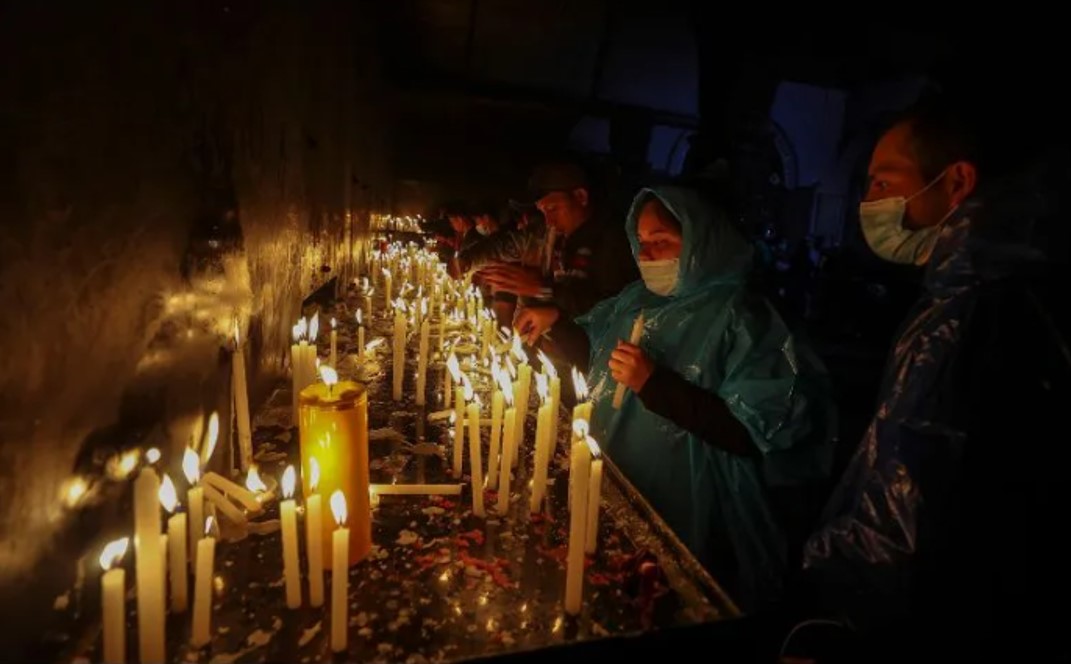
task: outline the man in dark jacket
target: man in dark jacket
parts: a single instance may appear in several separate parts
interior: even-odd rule
[[[888,359],[876,412],[816,531],[804,550],[804,569],[822,608],[848,621],[864,635],[868,651],[859,656],[904,659],[994,658],[1009,661],[1049,661],[1062,628],[1057,610],[1044,608],[1042,600],[1061,602],[1068,591],[1068,569],[1064,554],[1060,480],[1069,467],[1067,419],[1069,360],[1066,337],[1037,289],[1045,270],[1044,255],[1029,243],[1038,221],[1051,213],[1034,177],[999,184],[984,178],[959,122],[945,109],[935,106],[913,110],[889,129],[875,147],[869,169],[870,187],[859,211],[863,233],[872,251],[892,262],[925,266],[924,291],[902,328]]]
[[[555,307],[568,317],[573,318],[588,311],[596,303],[619,292],[623,287],[639,278],[628,242],[619,219],[613,219],[611,212],[594,199],[590,182],[584,169],[573,163],[552,163],[536,168],[528,186],[539,196],[536,205],[544,217],[548,232],[546,244],[550,252],[545,258],[549,268],[549,278],[538,268],[515,263],[494,263],[482,269],[479,274],[496,289],[514,293],[524,298],[527,306]]]

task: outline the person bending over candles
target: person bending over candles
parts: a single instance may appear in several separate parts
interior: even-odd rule
[[[773,487],[806,487],[829,475],[836,418],[825,369],[764,298],[749,291],[745,283],[752,261],[752,248],[721,213],[695,192],[678,186],[642,190],[634,201],[625,226],[642,278],[574,321],[558,316],[555,309],[527,309],[518,316],[517,329],[531,345],[546,331],[564,358],[587,370],[594,406],[592,433],[609,456],[703,564],[734,594],[745,608],[756,608],[780,597],[789,554],[784,527],[770,498]],[[644,328],[638,344],[625,342],[642,311]],[[619,382],[629,388],[618,411],[611,404]]]

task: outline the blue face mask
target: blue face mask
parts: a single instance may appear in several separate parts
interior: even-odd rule
[[[950,210],[940,222],[932,226],[915,230],[904,228],[903,224],[907,203],[929,189],[943,177],[946,171],[942,171],[935,179],[910,197],[898,196],[860,203],[859,210],[862,231],[865,239],[872,250],[880,257],[893,263],[923,265],[929,260],[944,222],[956,209]]]

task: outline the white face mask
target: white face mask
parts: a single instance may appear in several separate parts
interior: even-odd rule
[[[643,280],[647,289],[656,294],[664,296],[669,296],[676,290],[679,273],[679,259],[638,261],[638,266]]]
[[[930,188],[944,176],[945,170],[935,179],[910,197],[898,196],[860,203],[859,210],[862,231],[865,239],[872,250],[880,257],[893,263],[923,265],[928,261],[938,238],[943,222],[951,215],[955,208],[948,213],[938,224],[917,230],[904,228],[903,224],[907,203]]]

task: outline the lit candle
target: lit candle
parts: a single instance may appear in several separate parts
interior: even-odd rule
[[[445,364],[444,408],[450,409],[452,401],[454,376],[457,375],[459,380],[460,368],[455,354],[452,351]]]
[[[495,386],[492,398],[492,410],[490,442],[488,465],[488,488],[495,489],[498,485],[498,474],[503,412],[504,407],[503,384],[507,389],[509,385],[508,375],[503,379],[504,372],[498,364],[497,359],[492,366],[492,375],[495,382]]]
[[[298,412],[298,396],[304,385],[303,373],[305,366],[305,349],[307,345],[305,338],[307,331],[307,321],[302,317],[292,328],[293,343],[291,347],[292,392],[293,404],[293,420],[297,422]]]
[[[565,611],[571,615],[578,615],[581,607],[585,556],[586,532],[588,513],[588,488],[590,468],[590,451],[585,439],[573,443],[571,450],[570,479],[571,494],[570,509],[570,526],[568,543],[566,588],[565,595]]]
[[[341,490],[336,490],[331,496],[330,502],[332,511],[338,527],[333,533],[332,546],[333,571],[332,576],[331,631],[331,648],[333,652],[341,652],[347,649],[348,609],[348,585],[349,529],[345,527],[347,519],[347,509],[345,497]]]
[[[545,491],[547,476],[547,455],[550,445],[550,424],[552,416],[548,385],[545,374],[541,373],[536,376],[537,382],[537,390],[540,396],[542,404],[538,410],[533,473],[533,484],[530,499],[530,513],[534,514],[539,512]]]
[[[304,365],[302,373],[303,381],[300,389],[303,389],[316,381],[317,371],[319,365],[318,350],[316,343],[319,327],[319,316],[317,311],[310,320],[309,327],[309,342],[304,351]]]
[[[369,287],[368,279],[365,276],[364,281],[364,286],[363,309],[365,313],[365,316],[369,317],[370,321],[373,321],[372,301],[373,289]]]
[[[186,512],[175,513],[178,503],[176,490],[169,476],[165,474],[160,486],[159,499],[164,508],[170,515],[167,522],[168,552],[171,590],[170,603],[172,612],[179,613],[186,611],[188,607],[187,531],[188,525]]]
[[[394,401],[400,401],[402,397],[402,383],[404,372],[406,328],[407,323],[404,308],[404,304],[400,299],[396,304],[394,323],[393,350],[393,389],[392,396]]]
[[[200,468],[198,455],[191,448],[187,447],[183,459],[183,470],[190,487],[187,494],[187,500],[190,556],[196,556],[196,546],[202,535],[201,525],[204,521],[204,513],[203,490],[198,484],[200,477]]]
[[[320,471],[318,494],[328,496],[340,489],[348,497],[350,564],[356,564],[371,551],[371,512],[369,504],[368,417],[368,397],[364,386],[351,381],[337,382],[337,373],[324,368],[322,375],[324,381],[310,386],[302,392],[299,436],[303,477],[311,477],[311,458],[316,457]],[[323,519],[323,551],[330,550],[334,527],[330,519]],[[310,486],[304,483],[303,489],[306,500],[311,495]],[[324,567],[334,564],[329,556],[324,556]]]
[[[280,519],[281,523],[286,601],[287,607],[291,609],[299,608],[301,604],[301,595],[298,556],[298,549],[296,525],[296,505],[293,497],[296,480],[294,467],[290,465],[285,469],[282,479],[282,489],[284,500],[280,502]]]
[[[330,358],[329,365],[333,368],[337,369],[337,324],[336,320],[333,316],[331,319],[330,348]]]
[[[125,537],[107,544],[99,559],[104,572],[101,581],[103,644],[102,661],[106,664],[124,664],[126,652],[125,607],[125,570],[119,565],[129,546],[129,537]]]
[[[195,648],[201,648],[209,644],[211,640],[211,625],[212,591],[214,572],[214,556],[216,539],[213,535],[213,528],[214,520],[210,517],[205,521],[204,530],[204,537],[197,542],[194,599],[191,634],[191,645]],[[151,659],[146,661],[155,662],[160,660]]]
[[[362,311],[358,310],[356,313],[356,319],[358,326],[358,358],[361,363],[365,360],[365,332],[362,317]]]
[[[200,467],[203,468],[207,465],[216,447],[219,431],[219,418],[218,413],[213,412],[209,418],[208,425],[200,453]]]
[[[594,438],[587,436],[586,442],[593,457],[590,468],[590,476],[587,501],[588,505],[587,513],[585,553],[594,554],[597,547],[597,540],[603,469],[603,461],[600,453],[600,449]]]
[[[161,558],[164,552],[160,550],[160,530],[159,479],[154,470],[147,467],[142,469],[134,485],[135,549],[139,650],[141,662],[159,662],[165,659],[165,619],[163,564]]]
[[[429,351],[429,346],[430,326],[428,318],[425,316],[422,321],[420,326],[417,385],[416,402],[417,405],[424,405],[426,401],[427,368]]]
[[[552,461],[557,446],[559,417],[561,398],[561,382],[553,362],[540,350],[539,355],[543,369],[548,378],[551,411],[549,441],[549,453],[546,460],[548,464]]]
[[[466,394],[471,400],[467,408],[469,428],[470,471],[472,493],[472,508],[474,516],[485,517],[483,495],[483,479],[480,432],[480,404],[479,399],[472,391],[471,384],[466,381]]]
[[[635,320],[630,335],[629,343],[635,345],[639,343],[642,337],[644,318],[642,310]],[[615,391],[613,399],[613,409],[620,409],[627,387],[623,384],[618,384]]]
[[[504,414],[504,430],[502,444],[502,453],[500,465],[497,509],[499,513],[503,515],[507,514],[509,506],[510,476],[512,465],[512,445],[508,443],[513,439],[516,422],[516,413],[513,404],[513,392],[504,390],[503,395],[506,402],[507,408]]]
[[[393,294],[392,287],[392,276],[390,271],[386,269],[382,270],[385,303],[385,307],[388,311],[391,307]]]
[[[588,399],[588,390],[586,382],[583,375],[574,367],[572,369],[572,377],[577,403],[574,407],[572,418],[574,434],[575,439],[576,422],[583,421],[590,427],[590,423],[592,411],[592,404]]]
[[[315,457],[311,457],[309,461],[310,467],[308,494],[306,500],[306,547],[308,563],[310,606],[315,607],[322,606],[324,599],[323,574],[323,530],[321,496],[317,491],[320,473],[319,464]]]
[[[240,456],[240,467],[243,472],[247,471],[251,464],[253,456],[247,382],[243,347],[240,340],[239,324],[236,317],[234,324],[234,350],[232,354],[232,387]]]

